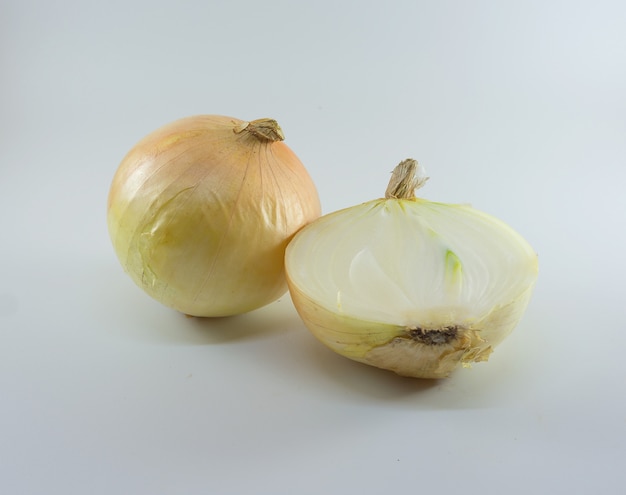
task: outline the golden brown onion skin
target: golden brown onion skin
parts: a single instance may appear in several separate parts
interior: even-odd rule
[[[284,270],[284,251],[289,241],[298,230],[321,215],[320,201],[314,183],[299,159],[281,140],[280,129],[275,122],[263,119],[249,123],[231,117],[202,115],[180,119],[153,132],[141,140],[123,159],[113,179],[108,199],[107,222],[113,245],[121,264],[137,285],[158,301],[185,314],[196,316],[226,316],[253,310],[274,301],[287,291]],[[259,135],[254,126],[262,131],[268,124],[277,126],[279,137]]]

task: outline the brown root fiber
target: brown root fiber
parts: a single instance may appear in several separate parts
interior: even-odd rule
[[[457,338],[459,328],[456,326],[449,326],[439,329],[426,329],[418,327],[408,329],[407,332],[411,339],[426,345],[440,345],[447,344]]]

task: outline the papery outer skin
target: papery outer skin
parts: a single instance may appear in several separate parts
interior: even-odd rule
[[[451,320],[447,317],[441,317],[440,328],[450,325],[459,326],[459,338],[445,345],[428,345],[412,340],[407,332],[411,329],[406,325],[365,319],[356,314],[347,314],[337,307],[324,306],[308,295],[308,289],[295,283],[290,274],[290,264],[296,264],[294,251],[297,247],[299,237],[318,229],[323,222],[329,223],[334,215],[342,215],[350,210],[366,210],[385,200],[376,200],[326,215],[301,231],[288,246],[286,260],[288,286],[293,303],[306,326],[317,339],[334,351],[353,360],[392,371],[400,375],[421,378],[445,378],[459,366],[487,360],[493,349],[505,339],[517,325],[525,312],[535,285],[534,280],[508,300],[501,301],[486,313],[463,319]],[[530,275],[536,279],[537,267],[536,255],[527,261]],[[494,218],[503,228],[511,229]],[[476,212],[486,217],[490,216],[481,212]]]
[[[282,142],[260,140],[246,131],[234,132],[244,121],[229,117],[203,115],[178,120],[155,131],[140,141],[124,158],[114,177],[109,194],[107,220],[113,245],[123,267],[136,283],[156,300],[185,314],[197,316],[227,316],[252,310],[274,301],[287,290],[284,272],[284,251],[290,239],[302,227],[318,217],[321,211],[318,195],[310,176],[294,153]]]
[[[518,324],[529,302],[534,286],[530,287],[515,300],[505,306],[497,308],[480,321],[474,322],[467,327],[467,342],[454,342],[450,345],[430,346],[413,342],[407,335],[407,327],[380,322],[361,320],[354,316],[342,315],[322,307],[299,290],[287,276],[290,294],[295,307],[305,325],[319,341],[337,353],[353,360],[391,371],[403,376],[419,378],[445,378],[459,366],[487,360],[491,351],[507,337]]]

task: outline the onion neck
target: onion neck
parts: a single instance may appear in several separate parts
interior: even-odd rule
[[[266,118],[262,118],[248,122],[244,122],[236,127],[233,132],[238,133],[245,132],[249,133],[261,141],[266,141],[275,142],[284,140],[284,135],[282,130],[276,120]]]
[[[397,165],[394,169],[385,194],[385,199],[415,199],[415,190],[423,186],[428,179],[422,166],[416,160],[408,158],[404,160]]]

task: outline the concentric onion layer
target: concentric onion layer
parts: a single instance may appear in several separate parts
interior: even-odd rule
[[[320,216],[320,205],[316,189],[309,175],[295,154],[282,142],[263,138],[249,131],[244,121],[223,116],[196,116],[176,121],[157,130],[138,143],[122,161],[113,180],[108,200],[108,226],[115,250],[123,266],[136,283],[155,299],[186,314],[198,316],[224,316],[252,310],[275,300],[286,291],[283,262],[286,245],[297,230]]]
[[[457,364],[486,360],[491,350],[505,338],[519,322],[529,300],[537,275],[537,256],[527,242],[506,224],[491,216],[467,206],[436,203],[414,198],[376,200],[324,216],[299,232],[288,247],[286,255],[287,276],[294,304],[308,327],[320,340],[336,351],[351,358],[411,376],[437,377],[446,376]]]

